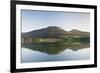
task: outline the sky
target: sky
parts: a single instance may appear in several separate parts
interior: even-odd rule
[[[75,29],[83,31],[88,31],[89,33],[90,29],[90,13],[86,13],[85,11],[85,13],[81,12],[71,12],[57,11],[46,11],[32,10],[21,10],[21,18],[22,32],[27,32],[40,29],[45,28],[49,26],[57,26],[62,28],[67,31],[69,31],[73,29]]]

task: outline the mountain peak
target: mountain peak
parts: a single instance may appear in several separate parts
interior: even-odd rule
[[[54,30],[65,30],[57,26],[48,26],[47,29]]]
[[[72,36],[89,36],[89,33],[87,32],[80,31],[76,29],[70,30],[72,31],[66,31],[62,28],[57,26],[49,26],[49,27],[37,30],[36,30],[29,32],[23,34],[22,32],[23,37],[31,37],[38,38],[42,38],[46,37],[44,38],[51,37],[56,37],[67,36],[71,35]]]
[[[73,29],[69,32],[82,32],[76,29]]]

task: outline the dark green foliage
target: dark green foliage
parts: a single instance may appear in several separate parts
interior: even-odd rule
[[[73,51],[77,51],[78,49],[87,48],[89,47],[89,43],[85,44],[84,43],[78,44],[77,45],[72,43],[71,44],[57,43],[22,43],[22,47],[28,48],[32,50],[43,52],[49,54],[53,55],[51,54],[55,55],[60,53],[67,49],[72,49]]]
[[[89,43],[90,41],[90,37],[80,37],[79,40],[79,42]]]

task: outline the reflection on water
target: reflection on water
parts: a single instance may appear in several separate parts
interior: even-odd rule
[[[90,47],[89,43],[74,43],[69,45],[58,43],[33,43],[29,44],[22,44],[22,63],[31,62],[39,62],[54,61],[61,61],[76,60],[84,60],[89,59],[89,49],[90,51],[89,47]]]

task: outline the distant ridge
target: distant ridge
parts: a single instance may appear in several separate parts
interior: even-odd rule
[[[45,38],[52,37],[50,38],[55,37],[68,36],[75,36],[88,37],[90,36],[90,33],[88,32],[78,31],[80,30],[74,29],[70,31],[66,31],[63,29],[57,26],[49,26],[49,27],[37,30],[31,31],[26,33],[22,33],[22,37],[26,37],[37,38]]]

